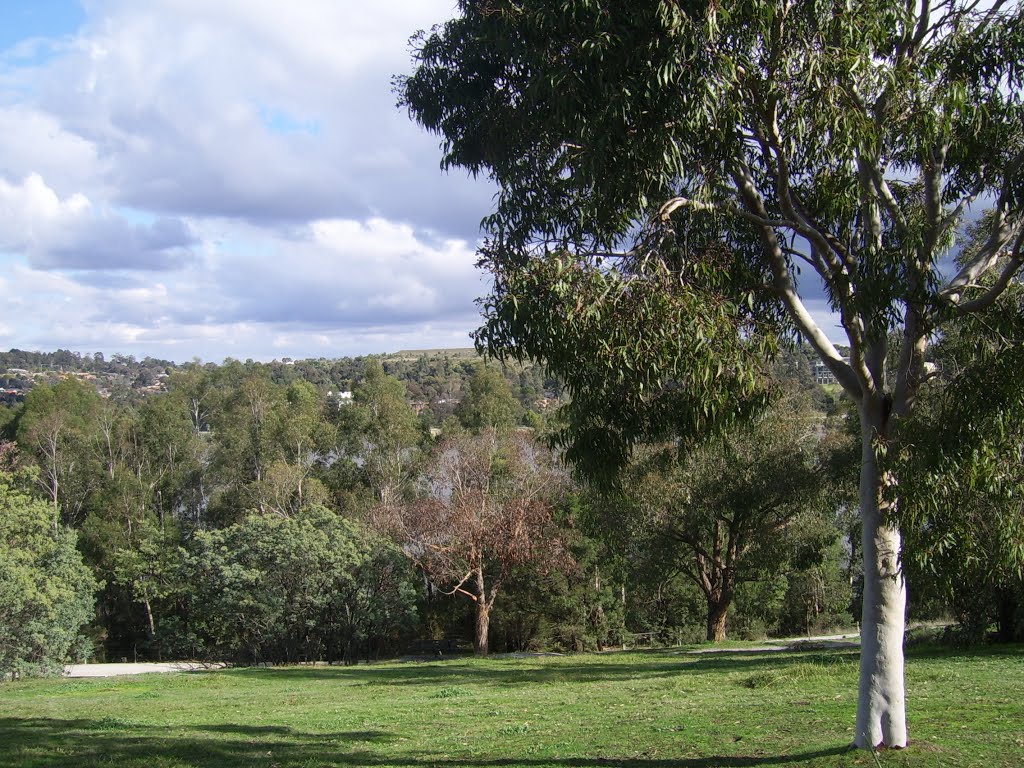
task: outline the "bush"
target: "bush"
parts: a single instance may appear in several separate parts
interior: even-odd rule
[[[225,529],[198,533],[184,559],[182,583],[190,585],[188,633],[200,640],[207,656],[250,662],[355,661],[359,656],[368,657],[393,652],[415,629],[417,591],[410,566],[397,550],[357,525],[321,507],[312,507],[290,517],[255,514]]]
[[[96,582],[77,550],[75,533],[55,523],[56,515],[49,504],[34,499],[12,485],[16,479],[10,473],[0,472],[0,679],[59,673],[68,660],[79,660],[88,653],[88,645],[80,634],[81,627],[92,617]]]

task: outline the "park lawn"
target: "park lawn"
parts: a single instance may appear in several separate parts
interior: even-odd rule
[[[852,651],[684,655],[676,651],[382,664],[345,668],[297,667],[74,680],[42,680],[0,684],[0,765],[12,768],[115,766],[150,768],[201,766],[288,768],[335,766],[424,768],[428,766],[600,768],[658,768],[711,766],[1022,766],[1024,756],[1024,646],[963,651],[912,649],[907,663],[911,748],[878,755],[845,750],[853,735],[858,656]]]

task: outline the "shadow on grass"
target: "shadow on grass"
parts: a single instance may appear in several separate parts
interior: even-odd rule
[[[834,651],[753,653],[746,651],[687,656],[663,654],[655,658],[648,654],[641,666],[627,660],[595,663],[592,658],[578,662],[562,659],[552,663],[523,659],[508,663],[445,661],[381,666],[248,668],[232,671],[248,679],[285,680],[336,680],[365,685],[406,685],[429,686],[463,684],[494,686],[540,685],[570,682],[609,682],[654,679],[709,672],[726,673],[748,673],[765,669],[765,665],[780,671],[797,664],[817,664],[828,666],[857,663],[859,651],[838,650]]]
[[[847,649],[756,652],[741,649],[690,655],[674,650],[649,650],[630,652],[622,658],[607,656],[596,662],[592,656],[577,663],[571,656],[556,659],[474,660],[448,660],[348,667],[311,667],[243,668],[231,672],[251,679],[284,680],[342,680],[354,684],[428,686],[469,684],[500,687],[569,682],[608,682],[665,678],[689,674],[712,673],[754,673],[768,668],[782,673],[794,665],[816,664],[826,667],[858,664],[859,649]],[[1024,658],[1024,644],[986,646],[968,649],[932,646],[913,647],[907,650],[907,661],[956,658]],[[639,665],[629,660],[632,656],[642,656],[644,661]]]
[[[320,741],[341,741],[386,743],[396,741],[397,737],[387,732],[374,730],[330,733],[304,734],[286,726],[256,726],[229,724],[218,724],[214,725],[191,726],[189,730],[217,733],[231,734],[250,737],[265,737],[282,736],[288,738],[298,738],[305,739],[314,738]]]
[[[204,725],[164,729],[153,727],[139,727],[121,732],[112,731],[104,721],[78,720],[0,718],[0,744],[4,744],[4,765],[14,768],[41,768],[60,764],[86,768],[93,766],[189,766],[193,768],[239,768],[260,765],[294,768],[305,766],[425,768],[431,766],[477,768],[552,766],[559,768],[707,768],[733,768],[794,765],[842,754],[850,749],[845,746],[784,755],[764,756],[711,756],[687,759],[580,757],[558,758],[468,758],[440,757],[418,752],[394,753],[390,750],[374,751],[363,744],[398,741],[399,736],[379,731],[340,733],[306,733],[278,726],[260,727],[225,725]]]
[[[993,643],[984,645],[963,646],[940,644],[924,644],[913,646],[907,649],[906,654],[909,660],[919,659],[924,660],[937,659],[941,660],[956,659],[984,659],[988,658],[1001,659],[1007,658],[1024,659],[1024,643]]]

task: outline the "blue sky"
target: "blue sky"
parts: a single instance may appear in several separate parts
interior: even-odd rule
[[[86,17],[82,4],[73,0],[0,0],[0,16],[3,20],[0,30],[0,49],[6,49],[24,40],[37,37],[51,39],[73,34],[84,21]]]
[[[424,133],[396,108],[390,78],[409,69],[408,37],[452,16],[456,0],[392,0],[380,4],[344,0],[126,0],[0,0],[0,348],[55,349],[188,359],[333,357],[404,349],[469,346],[468,333],[479,323],[474,300],[488,288],[474,269],[479,220],[491,210],[493,189],[460,173],[440,173],[438,139]],[[810,308],[826,317],[820,302]]]

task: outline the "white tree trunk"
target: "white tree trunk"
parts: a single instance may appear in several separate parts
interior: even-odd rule
[[[861,748],[904,748],[907,743],[903,646],[905,623],[906,589],[899,563],[901,541],[898,529],[884,521],[880,500],[883,479],[879,472],[872,443],[874,434],[885,435],[886,419],[880,404],[867,404],[861,408],[863,450],[859,493],[861,509],[864,573],[860,676],[855,745]]]

